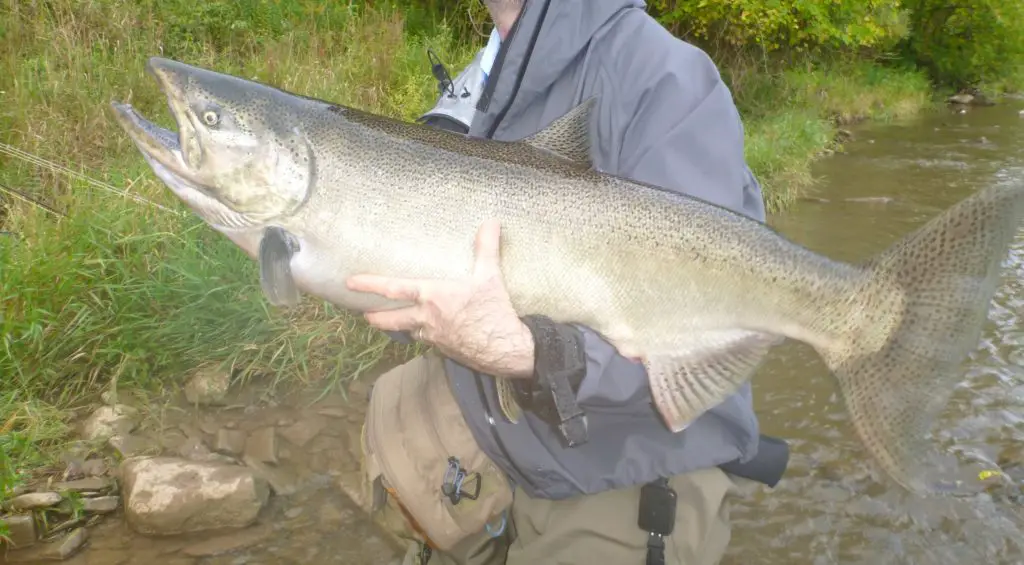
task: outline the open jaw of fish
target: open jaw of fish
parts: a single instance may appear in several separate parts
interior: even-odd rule
[[[934,454],[925,439],[931,423],[961,378],[960,364],[977,346],[1004,259],[1024,217],[1024,182],[992,185],[956,204],[870,260],[856,265],[835,261],[794,244],[762,224],[706,202],[594,171],[589,157],[592,98],[527,139],[511,143],[477,139],[378,116],[173,61],[152,58],[148,66],[164,90],[179,127],[178,136],[149,123],[128,106],[114,103],[115,115],[159,178],[201,217],[260,262],[261,283],[268,300],[277,305],[295,304],[301,291],[355,311],[402,305],[345,290],[344,278],[355,273],[424,278],[463,277],[472,266],[472,241],[482,220],[496,216],[502,223],[501,269],[518,314],[544,314],[558,321],[583,324],[598,332],[627,357],[643,359],[654,405],[668,428],[677,432],[749,381],[770,348],[786,337],[814,346],[836,378],[856,434],[875,461],[897,484],[918,493],[936,492]]]

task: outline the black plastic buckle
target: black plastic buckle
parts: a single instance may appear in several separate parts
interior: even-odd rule
[[[643,530],[649,532],[646,565],[664,565],[664,536],[670,535],[674,529],[676,512],[677,494],[670,486],[667,479],[663,478],[644,485],[641,489],[638,518],[638,526]]]
[[[481,477],[479,473],[468,473],[462,469],[457,458],[451,455],[448,460],[448,467],[446,471],[441,489],[442,493],[450,500],[453,505],[457,505],[461,500],[464,497],[474,500],[478,499],[481,487]],[[463,490],[463,485],[467,475],[475,475],[476,483],[475,492],[471,493]]]

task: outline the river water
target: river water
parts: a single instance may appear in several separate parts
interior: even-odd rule
[[[735,525],[729,563],[792,564],[986,563],[990,565],[1024,563],[1024,508],[998,492],[968,501],[915,501],[872,477],[872,468],[857,441],[828,371],[810,347],[788,342],[776,350],[755,378],[755,404],[764,431],[791,441],[793,461],[779,487],[740,504],[734,512]],[[792,239],[816,251],[847,261],[866,260],[947,207],[986,185],[1024,176],[1024,117],[1018,114],[1024,102],[1010,101],[996,107],[973,109],[964,114],[948,110],[903,124],[872,124],[857,128],[844,153],[819,161],[814,169],[821,182],[812,195],[784,214],[772,219],[773,226]],[[1001,463],[1009,476],[1022,477],[1018,466],[1024,463],[1024,233],[1004,264],[1005,277],[991,308],[980,349],[966,365],[964,379],[935,427],[934,442],[960,455],[964,462]]]
[[[1024,500],[1010,489],[957,501],[915,501],[877,478],[853,434],[834,385],[820,359],[806,346],[789,342],[776,350],[754,380],[756,404],[764,432],[789,439],[794,457],[786,476],[775,490],[761,489],[735,505],[733,538],[726,565],[923,564],[967,564],[1006,565],[1024,563]],[[815,172],[821,181],[811,197],[771,221],[783,234],[815,250],[849,262],[868,258],[952,204],[987,184],[1024,175],[1024,101],[1011,101],[961,114],[946,110],[905,124],[857,126],[845,152],[819,161]],[[78,565],[241,565],[304,564],[384,565],[396,550],[342,492],[357,473],[356,438],[364,407],[331,396],[312,406],[301,400],[241,401],[242,409],[188,410],[169,426],[210,442],[220,427],[243,429],[318,419],[321,432],[304,448],[289,447],[281,465],[294,494],[275,497],[258,524],[238,537],[153,539],[132,535],[116,517],[90,531],[88,546],[68,562]],[[935,441],[969,460],[1002,465],[1007,474],[1024,480],[1024,323],[1024,239],[1007,260],[1004,283],[995,297],[981,347],[965,368],[965,379],[936,427]],[[262,393],[250,393],[249,399],[268,398]]]

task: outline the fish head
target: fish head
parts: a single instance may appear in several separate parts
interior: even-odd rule
[[[312,190],[315,177],[315,159],[308,139],[298,126],[304,99],[256,82],[154,56],[146,64],[147,71],[155,77],[166,97],[178,130],[177,134],[149,122],[128,104],[112,103],[116,119],[129,135],[161,181],[208,221],[226,220],[225,215],[235,217],[227,223],[260,223],[291,214],[304,204]]]

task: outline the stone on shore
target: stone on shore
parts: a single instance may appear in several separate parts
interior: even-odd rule
[[[92,413],[82,426],[82,436],[86,441],[107,440],[116,436],[125,435],[133,431],[137,424],[137,412],[134,408],[124,405],[117,405],[113,406],[102,406]]]
[[[0,516],[0,523],[5,524],[7,529],[7,534],[12,548],[17,549],[28,547],[36,543],[38,537],[35,520],[31,514],[20,514],[22,515]]]
[[[55,492],[34,492],[16,496],[8,502],[8,506],[15,511],[20,511],[33,510],[50,507],[59,504],[62,499],[61,495]]]
[[[201,405],[222,405],[230,388],[231,374],[215,367],[206,367],[198,371],[189,379],[184,388],[184,392],[187,400],[190,404]]]
[[[71,491],[83,493],[86,492],[97,492],[109,490],[115,485],[112,479],[100,477],[90,477],[86,478],[56,483],[51,486],[55,491]]]
[[[104,496],[93,498],[84,498],[81,502],[83,510],[88,513],[95,514],[107,514],[115,511],[120,505],[120,498],[116,496]]]
[[[127,522],[134,531],[147,535],[169,535],[229,528],[242,528],[253,524],[269,498],[270,488],[266,481],[244,466],[207,462],[200,462],[168,457],[143,457],[126,460],[122,465],[123,503]]]
[[[31,548],[24,551],[15,551],[6,555],[6,563],[35,563],[66,560],[78,553],[85,545],[88,539],[88,530],[84,528],[77,528],[48,543],[40,543]]]

